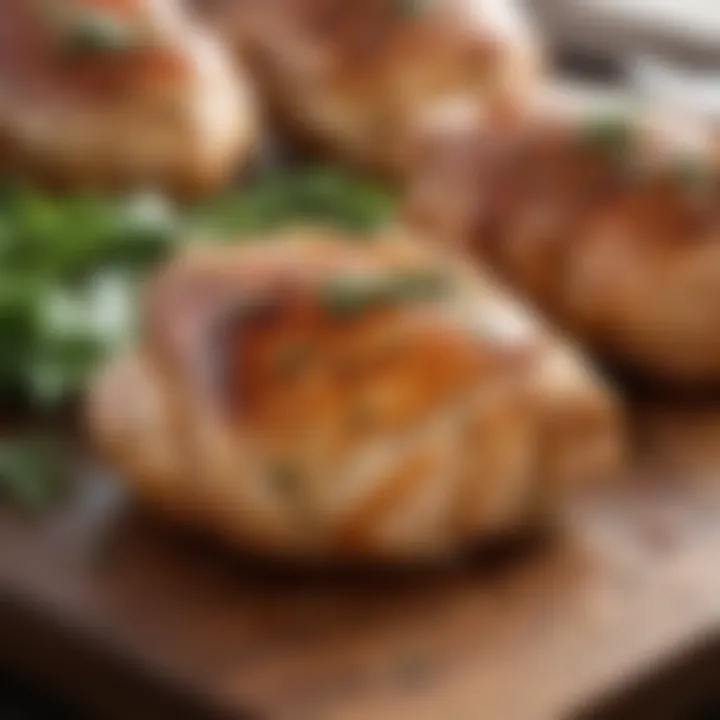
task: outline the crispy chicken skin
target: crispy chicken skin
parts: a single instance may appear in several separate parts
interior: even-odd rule
[[[182,196],[197,197],[218,188],[247,158],[256,138],[255,110],[247,79],[241,69],[235,69],[231,55],[182,11],[174,0],[0,0],[0,161],[5,169],[38,182],[62,188],[122,189],[157,186]]]
[[[481,264],[487,264],[571,334],[615,362],[681,388],[720,382],[720,173],[716,140],[710,128],[681,119],[659,119],[643,109],[608,106],[565,91],[549,90],[534,102],[530,113],[514,122],[494,123],[469,112],[440,114],[420,145],[406,210],[407,220],[430,237],[467,248]]]
[[[612,395],[569,347],[546,333],[528,313],[457,261],[446,261],[420,244],[398,236],[371,242],[308,229],[287,232],[259,244],[190,250],[159,274],[148,292],[144,339],[138,353],[112,363],[97,379],[90,397],[90,425],[98,444],[150,505],[241,548],[297,558],[412,560],[435,558],[534,521],[569,489],[614,472],[621,455],[619,410]]]
[[[406,165],[408,136],[426,109],[442,98],[460,94],[504,113],[520,103],[533,82],[541,59],[535,39],[511,0],[285,0],[195,0],[196,4],[230,37],[255,69],[278,119],[299,141],[340,159],[394,175],[402,172]]]

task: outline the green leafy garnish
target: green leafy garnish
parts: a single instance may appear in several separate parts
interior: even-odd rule
[[[97,197],[54,198],[23,188],[0,189],[0,397],[19,396],[44,408],[62,402],[81,389],[87,376],[108,353],[127,340],[132,330],[131,324],[137,279],[168,253],[176,231],[176,216],[156,199],[144,197],[113,201]]]
[[[44,510],[63,497],[69,486],[66,449],[62,442],[54,438],[42,438],[0,441],[0,500],[27,511],[36,512]]]
[[[196,234],[239,240],[244,235],[274,229],[298,222],[335,226],[363,234],[388,220],[394,204],[391,193],[335,169],[310,167],[261,178],[251,189],[236,189],[220,198],[190,208],[178,209],[154,193],[115,199],[89,194],[57,198],[28,188],[0,184],[0,397],[47,409],[75,396],[99,362],[132,338],[137,284],[177,247]]]
[[[259,232],[278,228],[293,222],[319,224],[354,231],[367,232],[385,223],[391,215],[395,200],[389,191],[332,168],[311,167],[284,173],[273,173],[256,185],[244,191],[235,191],[201,206],[191,213],[190,222],[193,227],[236,234]]]
[[[321,293],[321,304],[328,313],[337,318],[354,318],[360,316],[371,307],[377,305],[377,291],[375,286],[362,280],[348,279],[344,281],[335,280],[326,284]]]
[[[585,146],[604,153],[615,159],[623,159],[633,146],[635,134],[630,120],[622,116],[606,116],[590,119],[583,127],[580,134],[580,141]]]
[[[71,55],[92,54],[110,54],[121,53],[136,49],[139,44],[138,31],[130,24],[112,13],[86,9],[78,13],[71,26],[65,38],[63,47],[64,51]]]
[[[321,303],[327,312],[335,317],[345,319],[355,319],[370,310],[401,303],[437,300],[445,296],[450,289],[448,281],[444,276],[432,273],[404,273],[379,277],[363,276],[340,278],[329,280],[321,290]]]
[[[450,289],[449,279],[443,275],[435,273],[402,273],[388,279],[385,291],[389,300],[398,302],[432,300],[439,299],[447,295]]]

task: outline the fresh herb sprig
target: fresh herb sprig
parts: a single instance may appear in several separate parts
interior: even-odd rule
[[[411,273],[407,272],[378,276],[338,278],[328,281],[321,290],[321,303],[327,312],[336,318],[347,319],[354,319],[373,309],[408,303],[438,300],[446,297],[451,288],[447,278],[437,273],[419,272]]]
[[[234,239],[240,235],[274,229],[293,222],[331,226],[354,232],[365,233],[385,223],[391,216],[395,203],[394,195],[384,187],[367,182],[354,176],[330,167],[310,167],[268,174],[261,182],[244,190],[235,190],[196,208],[189,214],[188,221],[191,228],[223,232]]]
[[[383,189],[330,167],[312,167],[268,175],[250,188],[238,188],[206,203],[180,210],[152,193],[118,200],[97,196],[54,197],[26,187],[0,186],[0,398],[13,397],[42,409],[64,402],[83,388],[88,376],[103,358],[132,337],[137,282],[180,244],[195,235],[214,236],[233,241],[297,221],[334,226],[362,234],[387,221],[393,206],[393,196]]]
[[[114,13],[95,10],[84,9],[77,12],[70,25],[63,41],[63,51],[67,56],[112,55],[137,50],[142,46],[142,33],[130,22]]]
[[[582,127],[579,136],[579,140],[583,146],[601,153],[612,159],[619,161],[625,159],[632,149],[635,141],[635,132],[631,119],[620,115],[607,115],[588,119]]]
[[[113,201],[97,197],[53,198],[26,188],[4,188],[0,194],[0,397],[14,396],[43,407],[61,402],[81,388],[88,374],[107,353],[128,337],[137,276],[167,254],[177,229],[175,215],[156,198],[139,197]]]
[[[154,194],[115,200],[94,195],[54,197],[30,188],[0,184],[0,401],[7,410],[8,401],[43,412],[54,410],[83,390],[91,373],[111,353],[132,339],[138,282],[180,244],[197,233],[235,240],[297,221],[341,227],[361,234],[386,221],[394,203],[389,192],[331,168],[307,168],[269,175],[249,189],[238,188],[217,199],[189,208],[178,209]],[[60,496],[64,487],[59,443],[51,438],[0,442],[0,499],[29,510],[41,509]]]

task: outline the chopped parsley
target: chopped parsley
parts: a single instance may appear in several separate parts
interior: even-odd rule
[[[64,49],[69,55],[98,54],[110,54],[121,53],[137,49],[139,42],[137,29],[127,22],[108,12],[86,10],[80,13],[72,24],[65,38]]]
[[[364,232],[383,224],[390,216],[395,201],[391,194],[343,171],[327,167],[304,166],[284,173],[274,172],[262,178],[250,189],[240,188],[192,207],[177,207],[156,193],[114,198],[86,193],[58,197],[27,187],[0,181],[0,399],[24,406],[35,404],[38,410],[49,409],[77,396],[91,373],[105,357],[132,336],[137,283],[186,240],[195,236],[240,242],[260,232],[303,222],[357,231],[359,242],[370,236]],[[301,364],[299,354],[278,362],[290,372]]]
[[[580,140],[583,146],[599,151],[615,159],[622,159],[632,147],[634,140],[634,131],[631,123],[628,118],[621,116],[607,116],[593,118],[585,123],[580,133]]]
[[[107,198],[84,196],[56,198],[24,188],[1,188],[0,193],[0,397],[44,410],[61,404],[84,388],[88,376],[109,353],[133,339],[135,293],[141,277],[167,255],[175,243],[176,218],[172,211],[152,202],[150,196],[112,200]]]
[[[433,273],[399,273],[390,276],[374,277],[350,277],[333,279],[327,282],[321,292],[321,302],[326,311],[336,318],[351,319],[359,317],[369,310],[410,302],[417,302],[437,300],[446,296],[450,288],[446,277]]]
[[[196,208],[190,219],[200,230],[209,225],[212,230],[234,234],[252,233],[275,229],[291,223],[321,225],[365,234],[385,224],[393,215],[396,197],[386,188],[336,168],[321,166],[311,166],[282,171],[271,171],[262,181],[239,192],[235,189]]]

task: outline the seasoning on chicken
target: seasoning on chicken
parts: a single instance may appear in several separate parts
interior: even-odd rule
[[[360,241],[317,230],[298,230],[255,244],[190,251],[159,274],[147,297],[145,339],[136,355],[114,362],[94,385],[90,423],[99,444],[149,503],[244,548],[304,558],[426,559],[453,552],[475,542],[524,527],[559,500],[570,484],[582,484],[614,472],[621,454],[620,412],[612,395],[571,348],[555,338],[497,288],[459,263],[444,258],[403,237]]]
[[[531,112],[511,122],[493,123],[468,113],[438,119],[420,146],[406,214],[409,221],[427,236],[469,250],[478,263],[489,265],[511,285],[581,341],[615,361],[681,386],[717,383],[720,379],[720,242],[720,168],[717,142],[712,128],[681,118],[657,118],[650,111],[586,101],[583,97],[553,91],[538,97]]]
[[[541,64],[538,43],[512,0],[261,0],[196,0],[196,5],[227,35],[255,70],[276,117],[301,143],[345,161],[391,174],[403,173],[408,156],[408,138],[428,108],[449,96],[461,96],[501,114],[522,104],[529,86],[533,86]]]
[[[188,197],[209,193],[228,180],[247,160],[256,138],[255,108],[246,77],[218,41],[183,14],[174,0],[0,0],[0,156],[5,170],[29,180],[63,188],[120,189],[154,186]]]

